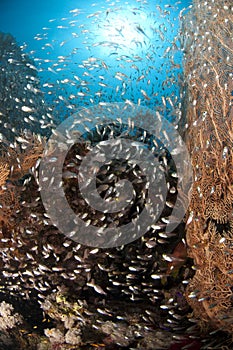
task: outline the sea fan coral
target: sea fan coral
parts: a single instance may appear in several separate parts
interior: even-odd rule
[[[3,233],[7,227],[10,228],[14,223],[15,214],[20,208],[20,194],[22,187],[17,181],[27,174],[32,167],[35,166],[37,160],[42,156],[44,140],[40,136],[25,131],[18,139],[20,143],[15,141],[14,145],[7,143],[2,145],[2,150],[0,158],[0,173],[1,181],[0,198],[1,202],[0,215],[0,226]]]
[[[0,186],[3,186],[5,183],[9,175],[10,171],[9,164],[6,162],[2,161],[0,165]]]
[[[232,301],[233,271],[233,250],[232,246],[233,228],[233,192],[232,188],[233,180],[232,166],[233,162],[233,131],[232,104],[233,82],[232,72],[233,68],[232,34],[233,30],[233,9],[231,1],[206,1],[203,6],[200,1],[194,0],[193,8],[186,17],[184,23],[184,29],[187,34],[184,39],[185,59],[184,65],[187,88],[186,98],[188,102],[187,115],[188,128],[186,136],[186,140],[191,156],[194,174],[194,179],[189,210],[190,217],[187,227],[187,240],[189,248],[189,255],[194,259],[197,270],[187,289],[187,298],[194,311],[194,315],[201,320],[202,327],[218,328],[232,333],[233,329],[232,323],[233,311]]]

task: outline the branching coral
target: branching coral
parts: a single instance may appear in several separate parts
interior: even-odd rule
[[[12,225],[13,213],[15,213],[19,207],[20,186],[14,183],[15,180],[18,180],[28,173],[30,168],[34,167],[38,158],[42,156],[44,143],[44,139],[32,133],[24,131],[18,139],[22,142],[15,143],[6,146],[2,146],[2,150],[0,158],[0,201],[1,205],[0,210],[0,226],[4,231],[4,227],[10,226]]]
[[[232,319],[233,315],[232,297],[233,275],[233,248],[232,244],[233,232],[233,122],[232,114],[233,68],[232,34],[233,30],[233,9],[231,0],[224,1],[220,0],[214,2],[207,0],[204,5],[198,0],[194,0],[193,8],[186,17],[184,23],[185,37],[184,41],[185,55],[185,73],[188,89],[186,98],[188,102],[187,114],[188,128],[186,136],[186,140],[191,156],[194,174],[194,180],[189,210],[192,221],[187,227],[187,238],[190,256],[194,258],[197,269],[196,273],[187,289],[187,296],[196,317],[216,328],[222,329],[232,333],[233,329]]]
[[[10,172],[9,165],[3,161],[3,162],[0,163],[0,186],[3,186],[5,183],[8,177]]]

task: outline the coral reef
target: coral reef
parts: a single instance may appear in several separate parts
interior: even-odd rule
[[[95,249],[78,244],[61,234],[52,224],[47,217],[40,198],[35,162],[41,155],[43,140],[36,136],[26,133],[17,138],[25,146],[24,151],[16,145],[14,150],[7,148],[6,154],[14,154],[9,159],[3,154],[2,159],[11,171],[5,177],[4,193],[8,191],[9,185],[16,186],[18,195],[17,206],[11,200],[10,207],[11,211],[7,219],[8,225],[3,223],[1,233],[1,290],[5,299],[9,292],[13,299],[19,297],[28,299],[32,305],[39,304],[47,324],[41,318],[35,325],[41,329],[41,342],[45,349],[72,349],[89,347],[93,348],[99,344],[105,349],[118,349],[130,346],[147,349],[166,349],[173,341],[173,327],[180,327],[180,333],[189,322],[186,316],[189,307],[185,301],[183,279],[191,275],[190,263],[184,259],[177,269],[178,274],[170,275],[170,267],[164,258],[165,252],[171,259],[177,244],[183,237],[184,222],[171,234],[165,234],[166,224],[162,221],[171,213],[171,208],[166,206],[156,226],[140,239],[122,247],[107,249]],[[64,187],[70,204],[75,210],[82,205],[82,199],[74,188],[78,188],[77,178],[66,176],[72,165],[86,150],[91,142],[97,142],[99,137],[95,128],[86,143],[74,145],[71,149],[64,164]],[[106,181],[106,170],[104,166],[99,175],[99,186],[113,186],[113,182],[117,181],[123,169],[134,182],[131,167],[123,162],[114,162],[110,170],[116,174],[115,180]],[[157,155],[163,168],[164,157],[168,158],[166,165],[168,171],[167,180],[173,190],[168,199],[169,203],[175,202],[176,178],[170,177],[172,163],[162,149]],[[140,198],[143,182],[140,175],[136,191]],[[25,329],[38,340],[35,330],[26,325]],[[136,204],[131,213],[126,212],[126,218],[137,213]],[[87,208],[86,213],[94,218],[95,212]],[[34,167],[33,171],[28,169],[29,165]],[[156,342],[151,342],[154,337],[158,338]],[[159,307],[164,304],[164,309]]]
[[[0,264],[1,268],[0,275],[1,300],[20,306],[24,323],[12,333],[11,342],[16,349],[38,349],[43,350],[89,348],[121,349],[129,346],[140,349],[166,349],[173,341],[173,327],[180,327],[180,332],[190,324],[186,316],[188,307],[184,297],[183,277],[187,278],[190,274],[190,264],[185,259],[177,269],[181,272],[173,277],[164,256],[170,254],[170,261],[177,244],[183,239],[184,223],[180,224],[174,233],[165,234],[167,219],[171,213],[177,196],[177,179],[171,175],[175,171],[173,162],[167,151],[159,147],[155,155],[164,171],[169,189],[168,202],[157,224],[142,238],[125,246],[109,249],[95,249],[76,243],[59,232],[49,219],[42,204],[38,182],[38,161],[42,154],[44,140],[40,135],[44,133],[47,119],[53,125],[50,113],[44,112],[45,104],[41,99],[35,65],[24,55],[11,36],[2,34],[1,39],[3,44],[1,81],[9,77],[8,83],[12,82],[12,87],[4,86],[1,97],[2,128],[1,147],[1,201]],[[136,216],[140,212],[142,199],[146,196],[145,179],[138,169],[134,169],[129,163],[119,161],[112,164],[109,169],[103,168],[98,177],[100,194],[105,196],[107,190],[124,176],[135,182],[136,202],[123,216],[104,216],[102,224],[107,225],[113,220],[119,220],[119,225]],[[78,180],[69,175],[74,166],[78,167],[78,160],[85,155],[91,142],[96,143],[103,140],[107,131],[93,128],[86,136],[86,143],[74,145],[68,154],[64,164],[63,182],[66,195],[73,210],[82,209],[81,214],[95,221],[99,215],[90,208],[85,208],[78,193]],[[117,125],[109,125],[108,135],[119,132]],[[135,130],[135,141],[143,139],[142,130]],[[28,315],[24,313],[25,301],[29,306]],[[16,82],[12,75],[17,73],[20,78]],[[173,298],[167,291],[173,287]],[[106,170],[108,175],[115,174],[114,178],[106,176]],[[145,138],[150,141],[150,134]],[[30,128],[36,135],[29,132]]]
[[[196,272],[186,291],[188,301],[193,309],[195,317],[199,319],[201,327],[207,329],[216,328],[233,333],[233,306],[232,302],[233,290],[233,194],[232,186],[233,182],[233,99],[233,52],[232,48],[233,16],[232,1],[211,1],[207,0],[204,4],[198,0],[194,0],[192,9],[186,16],[183,29],[185,33],[184,42],[185,57],[184,66],[187,89],[187,119],[188,127],[186,135],[186,140],[191,156],[194,175],[194,181],[190,201],[187,225],[187,241],[189,248],[189,256],[193,258],[195,262]]]
[[[164,208],[158,220],[143,237],[127,245],[109,249],[97,249],[79,244],[60,233],[50,220],[42,203],[38,181],[39,160],[42,155],[45,140],[41,135],[48,132],[48,125],[53,125],[52,117],[42,98],[35,66],[16,44],[11,35],[1,34],[1,64],[0,79],[2,83],[0,88],[1,114],[0,198],[1,202],[0,215],[0,316],[1,326],[0,347],[11,350],[18,349],[36,350],[95,349],[112,350],[116,349],[169,350],[186,348],[193,349],[231,349],[232,317],[232,184],[233,180],[232,157],[232,51],[231,47],[232,15],[230,1],[206,1],[201,12],[200,1],[194,0],[193,8],[185,17],[184,25],[185,69],[185,80],[186,98],[184,107],[188,125],[186,140],[191,155],[194,172],[194,181],[187,221],[188,258],[185,239],[185,223],[181,222],[172,233],[165,232],[177,195],[177,178],[172,176],[176,169],[169,152],[159,146],[155,151],[155,156],[164,172],[169,191]],[[114,196],[110,190],[116,182],[126,177],[134,183],[136,201],[133,206],[125,211],[125,216],[120,214],[100,215],[96,209],[85,207],[78,188],[77,171],[81,160],[92,145],[119,131],[119,125],[114,123],[107,128],[94,128],[86,133],[84,142],[75,144],[68,152],[63,168],[63,184],[66,197],[73,210],[78,212],[86,220],[105,225],[115,220],[120,225],[137,216],[142,208],[146,194],[145,180],[139,169],[124,161],[117,160],[100,170],[97,177],[97,187],[102,198]],[[148,148],[151,138],[136,128],[133,132],[134,141],[145,139]],[[218,330],[229,331],[229,337]],[[195,261],[195,271],[191,268]]]

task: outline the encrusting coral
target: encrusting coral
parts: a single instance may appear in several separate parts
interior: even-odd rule
[[[194,316],[199,319],[203,328],[216,328],[233,333],[233,306],[232,302],[233,292],[233,147],[233,45],[232,39],[233,27],[233,12],[232,1],[207,1],[203,4],[198,0],[194,0],[192,9],[186,16],[183,28],[187,34],[184,40],[185,59],[184,66],[187,88],[187,117],[188,127],[186,135],[186,141],[191,155],[194,177],[194,181],[190,201],[187,223],[187,241],[189,248],[189,254],[195,261],[196,272],[186,291],[187,299],[193,309]]]

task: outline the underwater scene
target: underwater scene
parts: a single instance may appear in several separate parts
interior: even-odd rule
[[[229,350],[233,348],[233,69],[233,0],[42,0],[35,2],[28,0],[0,0],[0,350],[208,350]]]

